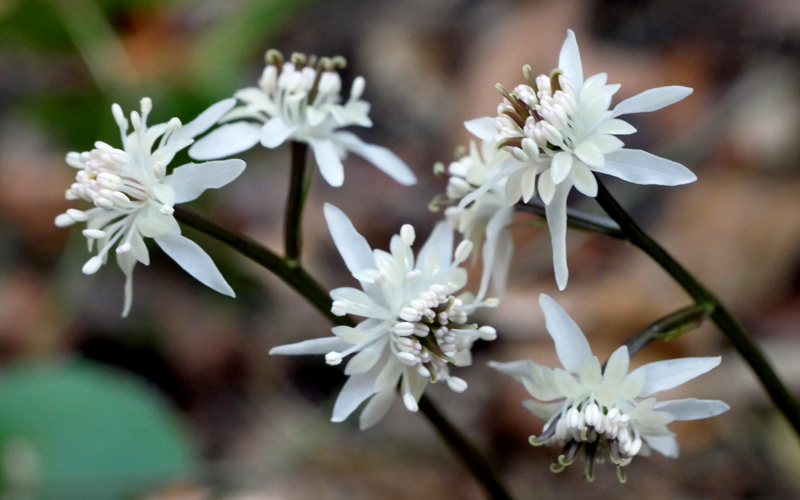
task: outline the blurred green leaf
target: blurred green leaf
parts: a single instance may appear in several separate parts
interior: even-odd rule
[[[62,365],[42,364],[19,365],[5,372],[0,380],[0,480],[6,493],[2,498],[73,499],[112,500],[130,498],[168,481],[186,477],[192,472],[194,461],[193,446],[172,410],[153,390],[134,377],[87,362],[74,362]]]

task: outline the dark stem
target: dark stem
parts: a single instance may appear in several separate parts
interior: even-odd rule
[[[291,176],[285,216],[284,242],[286,259],[292,266],[300,264],[302,239],[301,228],[302,214],[304,206],[306,185],[306,165],[308,144],[296,141],[291,141]]]
[[[276,275],[303,297],[335,325],[355,327],[355,322],[347,316],[336,316],[331,311],[332,301],[323,287],[298,264],[292,265],[253,239],[218,224],[193,210],[177,205],[174,214],[177,220],[230,246],[244,256],[259,264]],[[512,498],[492,466],[456,427],[452,425],[433,404],[425,394],[419,399],[419,410],[434,426],[450,448],[454,451],[491,498],[497,500],[508,500]]]
[[[698,306],[709,308],[709,317],[719,328],[753,370],[776,406],[791,424],[796,434],[800,437],[800,407],[783,383],[758,345],[747,332],[730,313],[715,295],[710,292],[657,243],[640,228],[617,202],[598,178],[598,190],[597,201],[610,217],[615,220],[630,242],[645,252],[673,277],[695,301]]]
[[[588,231],[613,237],[619,239],[626,240],[627,238],[625,234],[614,221],[605,217],[587,213],[571,208],[567,208],[567,223],[570,228]],[[532,200],[527,203],[518,203],[514,206],[516,211],[530,213],[546,218],[546,214],[544,205],[536,200]]]

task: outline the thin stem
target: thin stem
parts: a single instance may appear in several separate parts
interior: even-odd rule
[[[355,322],[347,316],[336,316],[331,311],[332,301],[323,287],[297,263],[293,265],[287,259],[283,259],[251,238],[229,229],[186,207],[176,206],[174,214],[177,220],[230,246],[241,254],[259,264],[276,275],[303,297],[335,325],[355,327]],[[508,500],[512,498],[492,466],[457,428],[448,421],[424,394],[418,402],[421,413],[431,422],[448,445],[457,455],[484,489],[490,498],[497,500]]]
[[[612,196],[598,179],[598,190],[597,201],[610,217],[616,221],[631,243],[643,250],[677,281],[699,306],[706,306],[710,308],[709,317],[721,330],[752,369],[777,407],[781,411],[792,426],[796,434],[800,437],[800,407],[776,373],[758,345],[747,332],[730,313],[716,296],[709,291],[656,242],[645,233],[631,218]]]
[[[588,231],[613,237],[619,239],[625,240],[628,238],[625,234],[614,221],[604,217],[580,211],[573,208],[567,208],[567,224],[570,228]],[[546,213],[544,205],[533,200],[527,203],[517,203],[514,207],[517,211],[535,214],[546,219]]]
[[[286,259],[290,264],[299,266],[301,254],[302,241],[301,224],[305,198],[306,178],[306,162],[308,147],[306,143],[291,140],[291,177],[286,209],[284,237]]]

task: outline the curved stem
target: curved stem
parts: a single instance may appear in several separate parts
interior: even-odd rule
[[[306,162],[308,147],[306,143],[291,141],[291,176],[285,215],[284,243],[287,262],[293,266],[299,266],[301,254],[302,241],[301,226],[305,198],[306,182]]]
[[[227,244],[241,254],[259,264],[276,275],[308,301],[333,324],[354,327],[356,322],[346,316],[336,316],[331,311],[332,301],[324,288],[296,262],[292,264],[288,259],[284,259],[251,238],[229,229],[186,207],[176,206],[174,214],[177,220],[222,242]],[[488,497],[497,500],[511,500],[512,498],[492,466],[457,428],[453,426],[424,394],[419,401],[419,409],[437,430],[440,435],[486,491]]]
[[[567,224],[569,228],[589,231],[623,240],[627,240],[627,236],[614,221],[604,217],[588,213],[567,207]],[[517,203],[514,207],[516,211],[530,213],[534,214],[546,219],[545,207],[542,203],[532,199],[529,203]]]
[[[724,306],[718,298],[709,291],[656,242],[651,238],[638,226],[618,203],[598,179],[598,194],[596,198],[600,205],[612,219],[617,222],[629,241],[646,253],[674,278],[695,301],[697,305],[710,308],[709,317],[719,328],[752,369],[776,406],[791,424],[796,434],[800,437],[800,406],[777,375],[759,346]]]

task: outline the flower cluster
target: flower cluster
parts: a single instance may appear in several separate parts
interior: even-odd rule
[[[208,255],[196,244],[182,235],[174,215],[174,204],[194,200],[207,189],[222,187],[237,178],[246,167],[242,160],[229,160],[185,165],[175,168],[171,174],[167,174],[167,167],[177,152],[191,145],[194,137],[208,129],[234,105],[233,100],[223,101],[211,107],[184,127],[177,118],[154,126],[147,126],[147,119],[152,107],[151,99],[145,97],[141,102],[141,114],[133,110],[130,121],[134,131],[128,134],[129,123],[118,104],[112,105],[112,113],[120,129],[123,149],[118,149],[98,140],[93,150],[81,153],[71,152],[66,157],[67,163],[78,170],[76,180],[66,192],[67,200],[82,200],[92,203],[94,207],[85,211],[70,209],[55,219],[56,226],[67,227],[79,222],[87,222],[83,235],[87,238],[90,252],[97,244],[97,254],[88,260],[83,267],[84,274],[94,274],[106,262],[111,249],[115,247],[116,261],[126,277],[123,316],[128,314],[132,301],[132,276],[135,263],[149,264],[149,254],[143,238],[153,238],[163,251],[200,282],[225,295],[235,295]]]
[[[349,98],[344,104],[340,104],[341,78],[336,70],[344,66],[345,60],[340,57],[318,59],[295,53],[288,63],[277,50],[270,50],[266,57],[267,64],[257,87],[244,88],[234,95],[241,103],[220,119],[224,124],[196,142],[189,151],[191,158],[208,159],[220,158],[247,150],[259,143],[266,148],[275,148],[289,140],[306,143],[311,146],[322,176],[333,186],[341,186],[344,179],[342,160],[349,151],[361,156],[401,184],[408,185],[416,183],[415,175],[402,160],[386,148],[365,143],[354,134],[338,129],[353,125],[369,127],[373,124],[368,116],[370,105],[362,99],[366,81],[359,76],[353,82]]]
[[[513,250],[513,243],[508,228],[514,217],[514,209],[506,198],[505,179],[501,180],[482,196],[468,206],[464,207],[457,205],[463,198],[480,187],[492,178],[509,154],[497,148],[497,143],[493,141],[481,141],[481,147],[471,140],[469,152],[450,164],[447,169],[448,181],[445,200],[434,200],[435,209],[439,203],[447,205],[444,214],[451,226],[473,244],[473,257],[477,256],[480,243],[485,239],[483,246],[483,272],[480,289],[477,296],[480,301],[486,294],[491,281],[493,296],[500,297],[504,292]]]
[[[528,83],[517,86],[510,94],[500,87],[504,98],[498,107],[498,117],[483,118],[467,122],[467,128],[482,140],[494,140],[512,156],[494,177],[477,190],[464,197],[459,205],[465,206],[483,196],[497,183],[506,180],[506,194],[510,205],[521,199],[527,203],[537,191],[544,203],[552,242],[555,273],[559,290],[567,286],[568,272],[566,257],[567,197],[573,186],[585,196],[597,196],[598,184],[593,172],[607,174],[638,184],[677,185],[693,182],[697,177],[682,165],[639,150],[623,149],[624,144],[617,136],[635,133],[635,128],[617,117],[628,114],[654,111],[679,101],[691,94],[692,88],[673,86],[651,89],[624,100],[610,110],[612,96],[620,89],[620,84],[607,84],[607,74],[601,73],[584,80],[581,60],[574,33],[570,30],[561,50],[558,68],[549,74],[532,77],[528,65],[523,70]]]
[[[324,354],[328,364],[338,365],[346,355],[355,354],[346,365],[345,373],[350,376],[335,403],[332,421],[343,421],[365,400],[372,397],[360,415],[360,428],[367,428],[378,422],[389,410],[399,383],[403,401],[408,410],[417,411],[417,403],[428,383],[444,380],[453,391],[462,392],[468,387],[465,381],[449,373],[449,362],[459,367],[471,364],[471,346],[477,339],[492,340],[497,337],[494,328],[468,324],[468,314],[480,306],[493,305],[490,301],[465,303],[462,297],[454,296],[466,283],[468,273],[458,265],[469,256],[472,244],[465,240],[456,248],[453,260],[453,231],[445,224],[438,224],[415,259],[411,246],[416,238],[413,227],[405,224],[392,239],[390,253],[371,249],[343,212],[327,203],[324,212],[334,242],[352,275],[360,281],[362,289],[340,288],[330,292],[333,299],[332,312],[337,315],[351,314],[367,318],[355,327],[339,326],[333,328],[334,336],[273,348],[270,354]]]
[[[602,462],[607,458],[617,466],[620,481],[624,481],[623,467],[629,464],[634,456],[648,454],[651,449],[670,457],[678,457],[678,448],[675,436],[666,426],[672,421],[701,419],[719,415],[730,408],[722,401],[689,399],[658,402],[650,395],[675,387],[711,370],[719,364],[720,358],[686,358],[648,363],[628,373],[630,359],[627,347],[623,345],[611,355],[605,367],[601,365],[579,327],[551,297],[541,294],[540,304],[546,319],[546,327],[555,344],[557,355],[564,368],[551,369],[528,360],[506,363],[490,363],[492,367],[519,380],[536,400],[525,401],[525,408],[546,422],[541,435],[530,440],[533,445],[549,444],[561,447],[563,451],[553,469],[556,473],[571,463],[582,448],[585,454],[587,479],[593,479],[592,467],[595,461]]]

